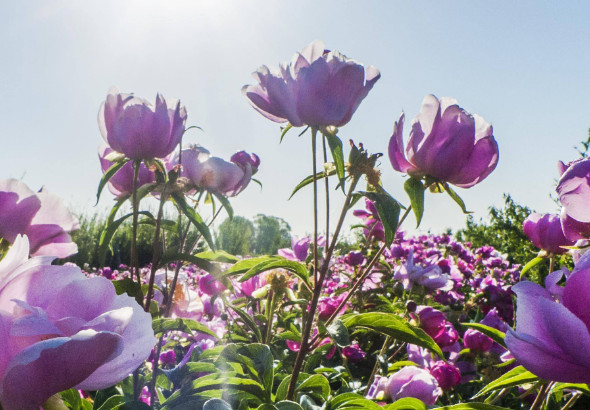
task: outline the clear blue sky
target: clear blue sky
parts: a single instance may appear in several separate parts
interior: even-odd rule
[[[394,122],[403,109],[411,119],[418,112],[423,95],[454,96],[465,109],[479,114],[494,125],[494,133],[500,147],[500,160],[496,171],[481,184],[460,192],[470,209],[485,217],[487,206],[502,204],[502,193],[509,192],[519,202],[543,212],[556,210],[549,196],[557,174],[556,161],[575,159],[574,145],[584,138],[590,125],[590,56],[588,52],[590,3],[579,1],[560,2],[538,1],[300,1],[294,2],[250,0],[222,1],[29,0],[0,2],[0,140],[0,177],[22,178],[33,190],[44,184],[78,211],[93,212],[93,198],[100,175],[96,151],[101,139],[96,122],[98,108],[112,85],[152,100],[158,91],[169,97],[180,98],[189,111],[188,124],[201,126],[205,132],[191,131],[190,140],[201,143],[216,155],[227,158],[238,149],[259,153],[263,163],[258,176],[265,186],[261,192],[254,184],[233,201],[236,214],[251,217],[260,212],[285,218],[299,235],[311,231],[309,191],[287,202],[292,187],[310,172],[309,143],[292,132],[279,146],[279,126],[263,118],[251,108],[239,90],[254,81],[249,74],[262,64],[277,65],[315,39],[322,39],[328,48],[336,49],[357,60],[380,69],[382,77],[339,136],[361,142],[372,152],[385,152]],[[422,228],[437,230],[462,227],[465,218],[448,197],[429,195]],[[403,178],[393,171],[386,156],[381,163],[385,188],[406,203],[402,188]],[[110,203],[106,197],[97,209],[105,209]]]

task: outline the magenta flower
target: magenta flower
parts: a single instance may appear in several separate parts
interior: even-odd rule
[[[444,331],[446,323],[446,316],[440,311],[430,306],[417,306],[416,313],[418,314],[420,327],[429,335],[434,338],[438,335]]]
[[[78,267],[51,265],[51,258],[40,258],[26,259],[29,252],[27,237],[18,237],[0,265],[0,383],[0,401],[4,409],[36,409],[52,395],[66,389],[98,390],[112,386],[126,377],[148,357],[156,341],[151,325],[151,316],[142,309],[133,298],[126,295],[117,295],[113,283],[103,277],[87,278]]]
[[[416,398],[422,401],[427,405],[434,405],[442,392],[435,377],[427,370],[412,366],[407,366],[387,378],[379,376],[376,377],[374,383],[369,389],[366,397],[379,400],[390,400],[394,401],[406,397],[411,397]]]
[[[468,329],[463,336],[464,346],[472,351],[477,351],[486,352],[490,350],[494,344],[493,340],[489,337],[478,331],[474,329]]]
[[[132,193],[134,182],[134,170],[131,162],[127,162],[123,167],[119,169],[115,175],[110,178],[108,184],[109,191],[118,198]],[[148,169],[144,163],[142,162],[139,170],[137,188],[155,181],[154,173]],[[107,156],[114,152],[112,149],[105,144],[103,144],[99,149],[99,159],[103,173],[107,171],[114,163],[108,160]]]
[[[296,127],[306,125],[317,128],[327,126],[342,126],[349,122],[354,113],[380,76],[379,71],[372,66],[366,68],[336,51],[325,50],[322,42],[316,40],[294,56],[292,62],[278,70],[270,69],[266,66],[260,67],[253,75],[259,84],[243,86],[242,91],[255,109],[268,119],[281,123],[287,122]]]
[[[441,360],[435,362],[429,370],[431,374],[435,377],[439,385],[443,390],[447,390],[453,387],[460,383],[461,377],[461,373],[459,369],[455,366],[449,363],[445,363],[445,362]]]
[[[427,95],[423,101],[421,110],[412,123],[409,140],[404,153],[403,146],[403,135],[404,113],[394,125],[394,131],[389,143],[389,155],[392,166],[397,171],[420,177],[429,176],[441,182],[447,182],[463,188],[469,188],[485,179],[496,167],[499,155],[497,144],[493,136],[492,126],[476,114],[472,115],[459,107],[456,100],[446,97],[439,100],[434,95]]]
[[[361,349],[357,343],[355,343],[348,346],[344,347],[342,351],[343,356],[353,363],[357,363],[361,361],[366,357],[366,353]]]
[[[103,138],[112,149],[134,160],[157,158],[163,158],[170,154],[179,143],[185,130],[185,123],[187,115],[185,107],[180,105],[179,101],[166,101],[163,96],[157,93],[155,106],[147,100],[136,97],[132,94],[122,94],[114,87],[109,92],[105,101],[101,106],[98,117],[99,128]]]
[[[26,234],[29,238],[31,256],[37,256],[48,255],[62,258],[75,254],[78,250],[77,245],[72,240],[68,233],[79,228],[78,220],[72,216],[59,197],[50,193],[44,188],[35,193],[23,183],[14,179],[0,180],[0,237],[13,244],[18,234]]]
[[[565,287],[557,286],[557,281],[562,272],[558,272],[556,277],[546,282],[547,289],[531,282],[523,281],[513,286],[512,290],[516,295],[516,330],[508,329],[505,339],[506,345],[517,361],[530,371],[543,379],[561,382],[584,383],[590,382],[590,310],[588,306],[588,295],[590,291],[590,253],[583,256],[567,279]]]
[[[590,212],[587,205],[590,198],[590,158],[586,158],[570,162],[567,167],[560,162],[562,174],[556,189],[561,205],[563,206],[561,216],[563,230],[566,237],[571,240],[584,239],[590,237]]]
[[[568,240],[564,235],[560,218],[558,214],[548,214],[542,215],[534,212],[527,217],[523,224],[523,230],[526,235],[536,247],[544,250],[550,253],[557,254],[562,254],[568,251],[562,246],[570,246],[574,244],[574,241]]]
[[[257,171],[260,164],[260,160],[256,154],[248,154],[244,151],[240,151],[232,156],[232,162],[228,162],[218,157],[210,156],[209,151],[202,147],[196,145],[192,145],[182,151],[181,157],[177,153],[170,157],[167,163],[169,169],[182,162],[182,176],[187,178],[196,188],[208,190],[227,196],[235,196],[244,190],[248,185],[252,177]]]

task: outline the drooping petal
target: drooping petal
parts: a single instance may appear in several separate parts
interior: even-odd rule
[[[116,334],[105,332],[95,332],[89,330],[78,334],[71,338],[60,337],[39,342],[23,350],[13,358],[6,372],[0,391],[0,401],[4,409],[9,410],[19,409],[23,410],[32,409],[38,409],[40,405],[52,395],[66,389],[82,381],[104,362],[119,354],[122,344],[122,337]]]
[[[590,222],[590,213],[587,205],[590,199],[590,159],[585,159],[573,162],[568,169],[564,172],[559,180],[556,190],[559,196],[560,201],[562,205],[566,210],[567,215],[577,221],[586,223]]]
[[[394,169],[400,172],[408,173],[412,173],[416,172],[416,168],[406,159],[403,149],[403,128],[405,117],[403,111],[398,120],[394,125],[394,130],[389,142],[388,152],[391,163]]]

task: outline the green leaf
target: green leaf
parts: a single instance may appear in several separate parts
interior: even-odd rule
[[[345,172],[343,152],[343,145],[341,139],[334,135],[327,133],[324,136],[328,143],[336,169],[337,174],[340,182],[339,184],[344,191],[345,176]]]
[[[522,366],[514,368],[488,384],[473,397],[473,398],[481,396],[489,392],[500,389],[521,385],[527,383],[535,382],[540,379],[532,373],[528,371]]]
[[[221,399],[217,398],[213,398],[205,402],[203,406],[202,410],[232,410],[232,408],[228,403]]]
[[[260,263],[252,267],[247,271],[244,274],[238,281],[243,282],[246,280],[263,272],[274,269],[281,268],[290,271],[300,278],[308,288],[311,288],[307,268],[303,263],[298,262],[286,259],[282,257],[277,257],[272,260]]]
[[[332,339],[338,346],[342,347],[350,345],[350,341],[348,329],[340,319],[336,319],[331,325],[327,327],[327,331]]]
[[[531,268],[532,268],[542,262],[542,261],[546,259],[542,257],[535,257],[535,258],[531,260],[523,267],[521,271],[520,277],[521,281],[527,271],[528,272]]]
[[[120,295],[124,293],[134,298],[135,298],[139,295],[142,295],[141,285],[130,278],[127,277],[122,279],[113,281],[112,282],[115,288],[117,295]]]
[[[116,396],[121,397],[120,392],[116,388],[113,387],[105,389],[96,392],[96,394],[94,397],[93,410],[100,410],[98,409],[105,410],[109,409],[113,406],[108,406],[102,409],[101,408],[104,403],[112,397]]]
[[[261,263],[268,261],[277,259],[279,257],[273,256],[259,256],[261,257],[250,258],[241,260],[235,263],[234,265],[224,272],[224,276],[231,276],[248,271],[253,267]]]
[[[317,374],[309,377],[302,382],[296,389],[296,393],[311,392],[318,394],[325,400],[327,399],[331,391],[329,383],[327,379],[322,375]]]
[[[105,264],[106,254],[109,249],[111,241],[113,237],[117,230],[120,226],[125,220],[133,215],[133,213],[129,213],[124,215],[118,219],[109,223],[110,216],[101,233],[99,240],[99,245],[98,252],[99,262],[102,266]],[[137,213],[153,218],[153,216],[150,212],[146,211],[140,211]],[[111,210],[111,215],[114,215],[112,211]]]
[[[227,197],[224,196],[217,193],[213,193],[214,196],[219,200],[226,211],[230,220],[232,220],[234,215],[234,212],[230,202]]]
[[[416,398],[407,397],[398,400],[391,404],[385,406],[384,410],[426,410],[426,405],[420,400]]]
[[[107,170],[103,175],[99,183],[96,197],[97,197],[95,205],[98,204],[100,197],[102,191],[110,179],[130,160],[126,158],[115,163],[110,167]]]
[[[394,314],[390,313],[376,312],[369,312],[371,313],[349,314],[342,317],[343,323],[349,328],[358,327],[375,331],[392,337],[395,339],[420,346],[428,349],[439,356],[442,360],[444,356],[440,348],[432,338],[421,329],[413,326],[408,323]]]
[[[364,409],[373,410],[382,410],[383,408],[374,402],[369,400],[364,397],[354,393],[344,393],[336,396],[329,401],[329,409],[334,410],[360,410]]]
[[[228,263],[232,264],[238,262],[239,260],[238,258],[222,250],[218,250],[216,251],[206,251],[195,254],[194,256],[201,259],[213,261],[217,262]]]
[[[303,410],[303,409],[299,404],[292,401],[283,400],[275,404],[276,409],[281,410]]]
[[[161,267],[173,262],[182,261],[191,263],[206,271],[215,275],[219,274],[220,270],[217,266],[208,260],[199,258],[195,255],[192,255],[184,253],[180,253],[173,249],[170,249],[164,253],[161,257],[159,262],[159,266]]]
[[[373,201],[377,210],[383,226],[385,234],[385,243],[389,246],[393,243],[398,226],[401,207],[398,201],[397,201],[386,192],[382,191],[383,192],[359,192],[372,201]]]
[[[261,383],[265,390],[268,399],[270,399],[274,378],[273,359],[274,359],[269,347],[267,345],[255,343],[243,345],[231,344],[226,346],[219,356],[218,361],[223,360],[238,363],[243,366],[248,373],[255,379]]]
[[[556,383],[551,390],[553,392],[561,391],[565,389],[572,390],[576,390],[581,392],[587,395],[590,395],[590,389],[588,384],[574,383]]]
[[[124,396],[120,395],[114,395],[105,400],[100,407],[95,407],[95,409],[100,410],[110,410],[124,403]]]
[[[466,327],[475,329],[479,331],[485,335],[491,338],[497,343],[506,348],[505,342],[504,341],[505,333],[502,332],[494,328],[484,325],[480,323],[462,323],[460,324]]]
[[[413,178],[408,178],[404,184],[404,189],[409,197],[410,201],[417,222],[416,229],[420,224],[423,216],[424,208],[424,194],[425,188],[421,180]]]
[[[257,341],[260,342],[263,340],[259,325],[252,319],[250,315],[245,312],[240,308],[231,304],[227,305],[238,314],[244,323],[244,324],[248,326],[253,333]]]
[[[470,214],[473,212],[467,210],[464,202],[458,194],[447,184],[445,184],[445,190],[448,194],[460,207],[464,214]]]
[[[287,132],[293,128],[293,127],[290,123],[286,125],[282,131],[281,135],[280,136],[280,143],[281,143],[283,139],[287,133]]]
[[[442,407],[438,407],[431,410],[510,410],[509,408],[501,407],[485,403],[474,402],[472,403],[462,403],[454,405],[446,406]]]
[[[171,196],[173,201],[182,212],[186,215],[196,228],[203,237],[211,249],[215,250],[214,242],[210,231],[208,227],[204,222],[198,213],[194,212],[196,211],[188,205],[185,199],[181,194],[177,193],[173,193]]]
[[[285,376],[279,385],[276,392],[275,399],[277,402],[280,401],[285,400],[287,395],[289,383],[290,383],[291,376]],[[298,378],[298,383],[300,383],[306,379],[310,377],[310,375],[302,372],[303,373],[299,373]]]
[[[155,334],[160,333],[171,331],[174,330],[178,330],[187,333],[192,334],[192,331],[196,331],[202,333],[207,334],[216,338],[218,337],[214,332],[204,325],[196,321],[191,319],[181,318],[173,319],[163,318],[159,318],[152,321],[152,326]]]
[[[312,183],[315,176],[311,175],[305,178],[296,186],[288,199],[290,200],[295,194],[297,192],[304,187]],[[332,169],[327,172],[327,175],[326,172],[320,172],[316,174],[316,180],[320,180],[326,177],[326,174],[328,177],[336,174],[336,169]]]

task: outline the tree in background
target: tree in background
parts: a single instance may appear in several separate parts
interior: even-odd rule
[[[259,214],[254,217],[255,231],[255,235],[254,246],[252,250],[254,254],[265,254],[272,255],[276,254],[278,249],[291,247],[291,229],[289,224],[284,219],[272,216]]]
[[[216,246],[221,249],[233,255],[241,255],[243,256],[251,254],[253,247],[253,243],[255,236],[255,230],[254,225],[249,219],[239,216],[234,216],[233,219],[227,218],[219,225],[216,237]]]

